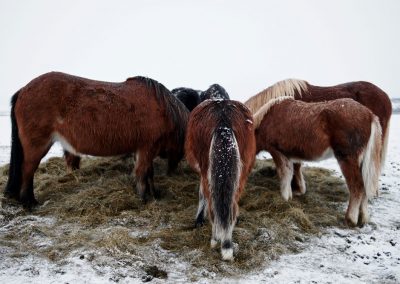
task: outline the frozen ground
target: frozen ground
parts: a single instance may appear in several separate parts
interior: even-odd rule
[[[380,196],[370,202],[369,207],[371,215],[371,220],[370,224],[361,229],[339,229],[334,227],[319,236],[304,243],[304,249],[301,253],[293,255],[286,255],[258,270],[260,272],[249,275],[243,275],[242,279],[220,279],[219,282],[276,283],[400,283],[400,154],[400,115],[393,115],[391,123],[389,149],[385,173],[381,178],[381,185]],[[0,265],[0,283],[109,283],[114,280],[110,278],[105,259],[105,265],[102,271],[96,270],[78,257],[73,257],[66,259],[63,266],[56,265],[47,260],[27,254],[24,259],[2,258]],[[8,163],[9,155],[10,128],[8,116],[0,116],[0,164]],[[169,282],[188,282],[180,277],[185,269],[185,263],[175,261],[171,254],[170,264],[175,274],[169,275]],[[317,164],[309,165],[330,168],[340,174],[335,160],[328,160]],[[62,155],[60,146],[55,146],[47,156]],[[53,220],[44,218],[37,220],[38,216],[27,216],[23,218],[32,218],[33,222],[53,222]],[[128,283],[141,282],[141,280],[127,277],[119,282]],[[0,247],[0,254],[5,254],[8,248]],[[163,281],[154,278],[153,282]],[[204,278],[204,283],[211,281]],[[0,233],[6,229],[2,227]],[[130,272],[120,271],[129,274]]]

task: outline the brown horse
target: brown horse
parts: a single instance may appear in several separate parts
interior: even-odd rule
[[[333,156],[337,159],[350,192],[350,198],[346,216],[347,223],[352,226],[365,224],[368,220],[368,212],[367,205],[369,197],[377,193],[380,172],[381,152],[381,128],[378,118],[367,108],[351,99],[340,99],[326,102],[314,103],[307,103],[295,100],[291,97],[281,97],[270,101],[262,107],[254,116],[254,125],[256,132],[257,152],[264,150],[268,151],[273,157],[281,183],[281,195],[286,201],[292,198],[291,180],[293,175],[293,163],[300,161],[317,161]],[[304,184],[303,176],[301,175],[299,182]]]
[[[229,100],[222,100],[221,97],[228,95],[220,85],[213,85],[206,92],[210,99],[202,103],[192,111],[189,119],[185,147],[187,160],[191,167],[200,174],[199,205],[196,220],[196,226],[203,224],[207,209],[212,226],[211,247],[215,247],[219,240],[221,243],[222,259],[227,260],[233,260],[232,232],[238,215],[238,202],[255,159],[255,138],[251,113],[244,105],[238,102]]]
[[[73,155],[84,154],[96,156],[109,156],[130,153],[136,153],[135,173],[138,193],[144,201],[149,193],[157,196],[153,183],[153,160],[157,155],[162,154],[169,158],[169,163],[177,165],[183,156],[185,132],[188,118],[188,112],[183,104],[177,99],[161,84],[152,79],[141,77],[134,77],[120,83],[100,82],[56,72],[52,72],[40,76],[18,91],[12,98],[11,118],[12,122],[12,142],[9,178],[4,194],[17,199],[29,206],[36,204],[33,189],[33,180],[34,174],[41,160],[54,142],[59,141],[65,150]]]
[[[272,99],[284,96],[290,96],[297,100],[308,102],[320,102],[333,100],[343,98],[350,98],[369,108],[379,119],[382,131],[382,139],[381,164],[383,169],[385,162],[388,140],[390,120],[392,109],[391,101],[386,93],[378,87],[368,82],[361,81],[357,82],[353,82],[327,87],[314,86],[303,80],[288,79],[276,83],[247,100],[245,104],[251,111],[254,115],[261,107]],[[305,191],[305,184],[302,184],[298,181],[303,180],[301,176],[301,163],[294,163],[294,176],[292,182],[293,189],[295,194],[301,194],[302,191]]]

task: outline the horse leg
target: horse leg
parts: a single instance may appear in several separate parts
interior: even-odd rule
[[[232,223],[228,223],[228,227],[222,235],[221,242],[221,249],[222,259],[224,260],[233,261],[233,248],[232,235],[235,224],[237,219],[237,215],[239,211],[238,205],[236,201],[232,204],[233,208],[233,218]]]
[[[213,249],[216,248],[216,247],[218,243],[218,239],[216,238],[215,227],[214,222],[212,222],[212,235],[210,243],[210,247]]]
[[[346,181],[349,190],[350,196],[349,201],[349,205],[347,209],[345,218],[348,225],[353,227],[357,225],[359,219],[360,209],[363,198],[366,193],[364,188],[361,170],[358,164],[358,158],[346,158],[348,159],[339,160],[339,164]],[[366,204],[363,205],[366,206]]]
[[[24,160],[22,166],[22,176],[21,189],[19,194],[19,198],[22,204],[28,208],[30,208],[38,204],[38,203],[34,196],[33,183],[34,174],[38,167],[42,158],[44,157],[49,150],[51,145],[45,148],[39,149],[33,149],[33,147],[24,147]]]
[[[144,203],[146,202],[148,198],[147,194],[151,191],[150,188],[150,184],[148,176],[150,168],[152,167],[152,162],[155,155],[151,155],[153,154],[149,151],[141,150],[136,153],[137,162],[135,164],[135,168],[134,173],[135,171],[136,184],[137,192]],[[153,190],[154,192],[154,187]]]
[[[363,227],[364,225],[364,224],[368,223],[369,219],[368,206],[368,197],[365,191],[364,194],[363,193],[360,209],[360,213],[357,225],[360,227]]]
[[[168,162],[167,175],[170,176],[175,172],[177,168],[180,161],[177,157],[172,155],[168,155]]]
[[[65,150],[64,151],[64,156],[66,161],[67,167],[67,171],[70,172],[71,172],[80,168],[80,162],[81,158],[78,156],[76,156]]]
[[[293,163],[286,157],[278,151],[274,150],[270,151],[269,151],[275,163],[278,175],[280,179],[280,189],[282,198],[286,201],[292,199],[292,195],[291,182],[293,175]]]
[[[146,175],[147,179],[147,183],[149,187],[150,191],[150,192],[153,196],[156,199],[160,198],[160,193],[154,186],[154,169],[153,162],[151,162],[151,165]]]
[[[302,163],[295,163],[293,164],[293,168],[294,174],[291,183],[292,190],[293,194],[297,196],[305,194],[306,191],[306,187],[303,174],[302,171]]]
[[[207,202],[204,196],[203,192],[203,188],[202,183],[203,183],[203,179],[201,178],[199,186],[199,204],[196,216],[195,227],[200,227],[204,225],[206,216],[207,208]]]

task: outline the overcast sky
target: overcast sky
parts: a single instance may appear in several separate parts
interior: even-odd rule
[[[0,110],[8,109],[10,96],[35,77],[49,71],[60,71],[89,78],[107,81],[124,81],[128,76],[143,75],[156,79],[171,89],[180,85],[205,90],[211,83],[218,83],[224,86],[233,99],[242,101],[277,81],[288,78],[304,79],[315,85],[329,85],[358,80],[370,81],[382,88],[392,97],[400,97],[400,1],[394,0],[370,1],[364,0],[316,1],[204,1],[70,1],[39,0],[33,1],[0,0]]]

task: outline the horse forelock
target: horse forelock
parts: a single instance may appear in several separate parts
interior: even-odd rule
[[[284,96],[289,96],[294,97],[297,92],[301,97],[302,92],[306,92],[308,88],[308,84],[305,80],[291,79],[285,79],[287,80],[280,81],[262,91],[245,102],[245,104],[250,110],[254,114],[265,104],[269,102],[270,100]]]
[[[253,120],[254,128],[257,129],[260,125],[264,117],[272,107],[282,102],[283,101],[290,99],[294,99],[294,97],[290,96],[282,96],[270,100],[266,103],[260,108],[258,110],[253,116]]]

